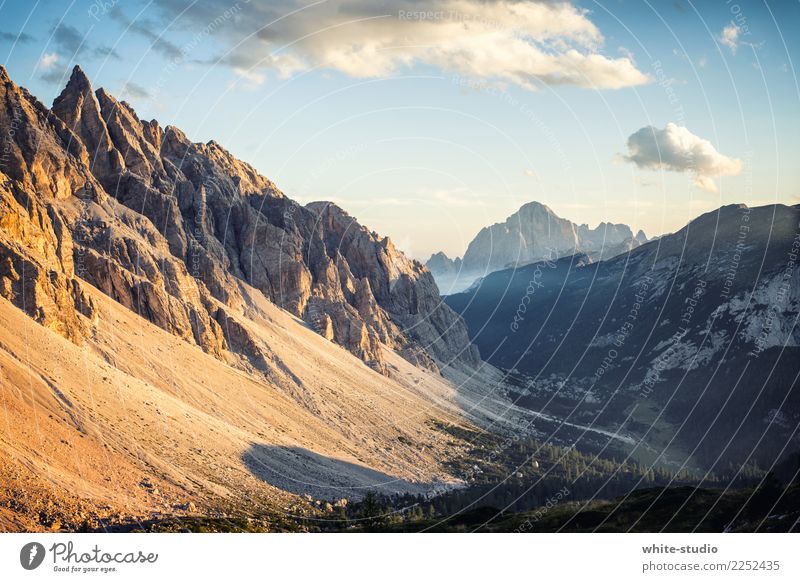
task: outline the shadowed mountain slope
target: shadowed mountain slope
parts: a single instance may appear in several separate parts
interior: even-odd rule
[[[796,259],[800,250],[800,207],[779,205],[750,208],[731,205],[700,216],[678,232],[606,261],[589,263],[581,255],[492,273],[471,291],[447,297],[447,303],[466,318],[473,339],[489,362],[522,375],[520,394],[528,406],[644,439],[638,452],[647,459],[665,457],[671,461],[725,470],[729,463],[756,461],[766,467],[800,444],[800,403],[798,391],[800,368],[800,268]]]

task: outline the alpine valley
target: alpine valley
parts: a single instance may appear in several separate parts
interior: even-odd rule
[[[0,68],[0,122],[4,138],[0,171],[0,381],[4,429],[0,434],[0,531],[161,531],[562,530],[788,530],[798,524],[800,308],[800,208],[796,206],[725,206],[653,241],[621,224],[575,225],[533,201],[503,223],[482,229],[458,263],[438,254],[424,267],[330,201],[299,204],[217,142],[194,143],[178,128],[139,119],[130,104],[98,89],[76,65],[61,95],[48,108]],[[669,522],[637,519],[647,504],[674,517]],[[557,494],[559,509],[542,521],[529,516]]]
[[[639,455],[680,467],[719,470],[752,462],[769,467],[800,446],[800,386],[800,330],[797,325],[800,312],[800,207],[779,205],[752,208],[729,205],[695,219],[678,232],[641,245],[609,259],[597,261],[582,253],[490,273],[467,292],[447,296],[445,301],[465,318],[472,338],[486,359],[515,377],[514,402],[563,420],[598,427],[635,442]]]

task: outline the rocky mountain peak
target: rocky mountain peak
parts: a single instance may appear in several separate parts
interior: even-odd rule
[[[555,216],[555,213],[546,205],[537,201],[533,201],[526,203],[520,207],[516,214],[522,215],[539,214],[546,214]],[[512,218],[516,215],[512,215],[508,218]]]
[[[74,65],[70,78],[65,88],[65,91],[72,92],[78,92],[82,93],[91,92],[91,83],[86,75],[79,65]]]
[[[454,363],[472,366],[479,364],[477,352],[470,344],[463,321],[442,303],[430,272],[398,251],[389,239],[366,229],[339,207],[329,204],[301,206],[282,195],[277,186],[216,142],[194,143],[177,128],[139,119],[132,107],[101,88],[94,92],[86,75],[77,67],[50,110],[9,81],[0,87],[6,107],[0,109],[0,123],[20,126],[1,170],[11,179],[3,203],[19,210],[13,223],[4,224],[3,251],[12,258],[0,267],[0,293],[21,306],[43,324],[56,327],[77,341],[83,328],[75,313],[92,312],[84,303],[80,282],[85,281],[163,329],[224,360],[233,359],[268,375],[283,374],[267,346],[255,339],[241,318],[258,303],[257,293],[305,321],[319,333],[355,354],[377,371],[388,374],[384,351],[392,348],[415,364],[431,368]],[[18,275],[24,269],[34,287],[23,290]],[[27,206],[38,211],[32,222],[21,209]],[[74,204],[77,196],[89,204]],[[14,240],[27,240],[24,249]]]
[[[455,259],[451,259],[447,254],[441,251],[439,251],[432,254],[430,258],[428,259],[427,263],[447,262],[460,261],[460,257],[456,257]]]
[[[110,190],[112,178],[124,169],[124,159],[113,146],[110,135],[98,102],[95,98],[90,81],[80,67],[76,65],[65,88],[54,101],[52,111],[77,137],[76,141],[82,144],[86,150],[87,157],[84,161],[98,180]]]

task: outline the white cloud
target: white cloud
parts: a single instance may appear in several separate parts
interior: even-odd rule
[[[723,28],[723,29],[718,40],[722,44],[730,49],[731,53],[735,55],[738,47],[740,28],[733,23]]]
[[[743,161],[720,154],[709,141],[693,134],[686,128],[669,122],[663,130],[650,126],[643,127],[627,139],[628,154],[622,158],[644,169],[663,169],[671,171],[694,173],[696,187],[711,192],[717,192],[712,176],[730,176],[739,174],[743,166]]]
[[[259,72],[256,70],[238,67],[234,67],[235,74],[245,80],[251,86],[260,86],[265,82],[266,78],[264,74]]]
[[[566,84],[594,88],[619,88],[647,83],[648,77],[638,69],[629,54],[612,59],[598,52],[604,38],[583,9],[577,8],[570,3],[509,0],[444,0],[435,4],[416,0],[388,0],[378,3],[333,0],[311,3],[300,0],[275,0],[268,3],[198,0],[189,7],[177,0],[156,0],[169,16],[190,20],[192,25],[204,27],[226,8],[235,5],[236,9],[232,22],[215,30],[215,34],[231,48],[222,59],[233,67],[275,69],[284,75],[317,67],[333,69],[360,78],[385,76],[415,65],[426,65],[464,77],[510,83],[533,89],[543,84]]]
[[[61,57],[56,53],[44,53],[40,59],[38,65],[39,69],[46,71],[51,69],[57,64]]]

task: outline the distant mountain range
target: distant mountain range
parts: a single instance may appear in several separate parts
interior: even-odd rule
[[[696,466],[721,470],[733,463],[757,462],[767,468],[783,454],[800,448],[800,329],[797,322],[800,315],[800,207],[777,205],[752,208],[735,204],[701,216],[680,230],[605,261],[593,262],[580,254],[550,262],[539,262],[490,274],[467,292],[446,297],[446,302],[466,319],[472,338],[488,361],[518,376],[517,398],[533,409],[633,437],[639,454],[662,460],[688,459]]]
[[[441,252],[433,254],[426,264],[436,280],[441,293],[445,295],[462,291],[474,283],[476,279],[505,268],[522,265],[545,259],[551,260],[580,253],[585,254],[589,260],[602,260],[628,251],[647,241],[645,233],[640,230],[635,236],[628,225],[603,222],[593,229],[585,224],[579,225],[558,216],[548,207],[538,202],[531,202],[524,205],[502,223],[497,223],[482,229],[469,244],[463,258],[451,259]]]

